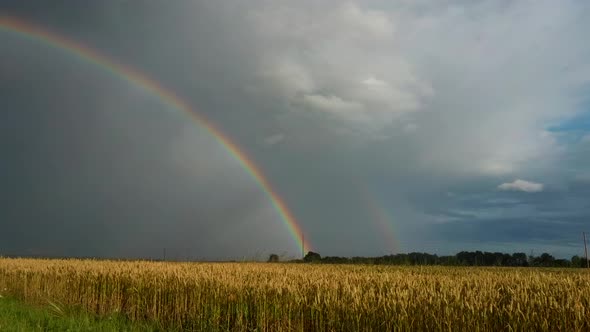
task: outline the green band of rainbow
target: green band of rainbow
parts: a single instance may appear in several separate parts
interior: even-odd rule
[[[0,30],[18,35],[30,40],[64,51],[100,68],[121,79],[142,88],[149,93],[159,97],[166,105],[179,110],[186,114],[195,122],[202,127],[206,128],[255,181],[260,188],[269,198],[274,208],[282,219],[293,239],[301,249],[311,250],[310,242],[301,240],[303,232],[293,215],[282,198],[277,194],[256,164],[226,135],[212,123],[199,113],[193,111],[188,104],[171,91],[167,89],[157,82],[142,73],[121,64],[80,43],[23,21],[8,17],[0,17]]]

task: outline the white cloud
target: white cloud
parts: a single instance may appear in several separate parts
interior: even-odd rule
[[[299,64],[284,58],[272,59],[274,60],[259,71],[259,75],[262,81],[265,89],[276,91],[284,98],[291,99],[302,93],[307,93],[313,91],[315,88],[315,83],[311,75],[306,68]]]
[[[358,38],[365,38],[368,36],[377,39],[388,39],[392,37],[395,31],[394,25],[387,13],[376,10],[363,10],[357,5],[351,2],[349,2],[344,4],[335,11],[332,18],[335,22],[339,22],[341,25],[350,29],[349,33],[359,33]]]
[[[550,1],[537,3],[519,2],[501,5],[494,1],[483,1],[463,4],[433,3],[414,4],[350,1],[338,4],[303,0],[296,2],[262,1],[251,7],[246,16],[247,29],[253,29],[251,44],[261,50],[253,68],[262,79],[248,84],[265,87],[258,97],[279,101],[293,112],[303,113],[310,109],[331,114],[321,120],[332,122],[323,126],[337,133],[354,132],[354,140],[393,136],[391,132],[403,130],[405,123],[412,123],[407,132],[419,128],[401,150],[409,146],[418,164],[451,172],[490,175],[514,174],[531,164],[550,163],[557,159],[559,145],[551,135],[542,135],[549,123],[577,113],[578,88],[590,80],[590,68],[586,55],[589,51],[580,19],[580,10],[574,2],[555,3]],[[388,155],[396,157],[400,149],[393,143]]]
[[[284,141],[285,137],[285,135],[281,133],[277,134],[271,135],[264,139],[264,144],[268,146],[272,146],[278,144],[283,141]]]
[[[386,46],[395,41],[395,25],[390,14],[384,11],[365,8],[357,3],[349,2],[333,7],[329,5],[305,2],[265,2],[266,6],[252,9],[248,15],[250,23],[260,37],[259,42],[265,46],[265,52],[260,55],[258,73],[267,80],[257,83],[267,86],[272,94],[282,94],[290,104],[311,107],[317,110],[329,112],[339,112],[340,119],[356,123],[359,131],[365,127],[367,134],[374,136],[376,130],[384,127],[401,114],[416,110],[422,103],[422,99],[433,93],[429,83],[417,77],[412,66],[394,47]],[[379,73],[378,79],[374,73]]]
[[[369,87],[384,87],[388,86],[387,82],[377,79],[374,77],[372,76],[362,81],[362,83]]]
[[[354,102],[346,101],[339,97],[331,95],[330,96],[326,96],[314,94],[315,95],[306,95],[303,97],[305,102],[312,107],[316,109],[323,110],[329,112],[336,113],[341,112],[362,111],[363,107],[360,103]]]
[[[215,19],[221,28],[216,41],[227,58],[220,57],[219,72],[228,67],[224,80],[248,90],[250,100],[238,101],[268,112],[268,121],[289,137],[289,146],[303,150],[328,146],[344,149],[361,141],[360,146],[380,149],[378,164],[396,166],[402,159],[409,169],[463,176],[527,174],[542,177],[537,171],[560,162],[562,142],[545,133],[547,127],[577,114],[584,86],[590,79],[589,44],[584,42],[590,27],[583,15],[588,5],[566,0],[559,3],[550,1],[501,3],[491,0],[471,2],[389,1],[384,0],[333,2],[307,0],[295,1],[255,0],[235,6],[210,5],[224,15]],[[194,54],[195,60],[203,50],[197,47]],[[196,40],[189,45],[202,45],[202,40]]]
[[[504,183],[498,186],[498,190],[511,191],[522,191],[530,193],[540,192],[543,191],[544,185],[540,183],[531,182],[523,180],[518,179],[510,183]]]

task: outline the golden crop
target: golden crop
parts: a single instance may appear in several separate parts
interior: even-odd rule
[[[54,302],[69,306],[79,306],[98,315],[120,312],[133,320],[153,320],[165,327],[189,330],[276,331],[286,330],[359,331],[421,330],[434,331],[590,331],[590,273],[581,269],[418,267],[242,263],[183,263],[68,260],[0,259],[0,293],[10,295],[32,303]]]

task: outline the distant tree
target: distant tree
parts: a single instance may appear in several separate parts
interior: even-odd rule
[[[328,257],[322,257],[321,260],[322,263],[335,264],[341,264],[350,263],[350,261],[348,258],[344,257],[330,256],[326,256]]]
[[[512,255],[512,259],[514,266],[528,266],[528,262],[527,255],[524,253],[513,253]]]
[[[305,261],[303,262],[319,262],[321,261],[321,257],[319,253],[314,253],[316,252],[309,251],[305,256],[303,260]]]
[[[547,253],[543,253],[540,257],[540,262],[542,266],[552,266],[555,259],[553,256]]]
[[[279,256],[276,254],[270,254],[269,259],[268,257],[268,262],[279,262]]]
[[[551,255],[547,253],[544,253],[537,257],[532,257],[532,264],[530,265],[534,266],[547,267],[554,266],[555,258]]]
[[[559,267],[570,267],[572,266],[570,261],[566,259],[555,259],[550,266]]]
[[[532,255],[528,256],[524,253],[515,253],[511,254],[496,252],[489,252],[475,251],[471,252],[463,251],[451,256],[439,256],[435,254],[422,253],[418,252],[393,254],[377,257],[336,257],[332,256],[322,257],[317,253],[313,252],[308,252],[304,259],[294,260],[290,260],[293,262],[307,262],[337,264],[341,264],[345,263],[352,264],[400,265],[438,265],[455,266],[459,265],[466,266],[525,266],[562,267],[581,266],[585,267],[585,262],[582,257],[574,256],[571,260],[557,259],[547,253],[537,256]]]
[[[580,267],[582,264],[582,260],[578,255],[574,255],[571,259],[571,263],[573,267]]]

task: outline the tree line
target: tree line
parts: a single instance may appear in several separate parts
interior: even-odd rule
[[[454,255],[444,256],[433,254],[415,252],[386,255],[377,257],[345,257],[329,256],[323,257],[318,253],[309,251],[302,260],[295,260],[291,262],[339,264],[363,264],[386,265],[433,265],[456,266],[498,266],[521,267],[587,267],[587,263],[585,259],[576,255],[569,259],[557,259],[548,253],[544,253],[538,256],[530,255],[523,253],[512,253],[512,254],[496,252],[468,251],[462,251]],[[278,257],[272,254],[268,261],[278,261]]]

